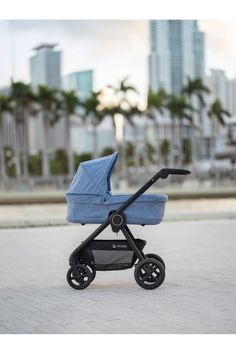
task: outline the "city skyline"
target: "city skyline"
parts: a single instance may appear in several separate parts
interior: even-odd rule
[[[40,20],[19,20],[13,21],[1,20],[0,25],[0,42],[3,49],[0,61],[2,68],[0,78],[0,86],[8,85],[11,76],[16,80],[30,81],[30,75],[28,62],[33,53],[32,48],[41,43],[47,41],[59,43],[59,48],[62,52],[62,72],[63,76],[75,71],[92,69],[95,73],[94,82],[94,88],[97,89],[108,84],[113,84],[128,74],[131,82],[137,87],[142,97],[144,96],[148,85],[148,62],[149,46],[148,21],[100,20],[72,20]],[[236,52],[233,45],[236,32],[236,21],[198,20],[200,30],[206,33],[206,66],[207,70],[214,68],[224,70],[229,78],[234,78],[236,73]]]

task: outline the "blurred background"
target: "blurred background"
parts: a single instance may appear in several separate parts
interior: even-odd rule
[[[192,170],[191,177],[174,176],[152,187],[167,193],[173,199],[193,199],[209,198],[213,201],[205,209],[210,210],[218,205],[213,199],[222,200],[220,211],[235,211],[236,140],[236,54],[234,43],[236,32],[236,21],[154,20],[147,21],[105,20],[1,20],[0,25],[1,61],[0,84],[0,204],[36,203],[64,203],[66,190],[80,162],[93,158],[107,155],[119,149],[120,157],[112,181],[113,193],[133,193],[162,167],[183,167]],[[205,211],[202,203],[195,208]]]

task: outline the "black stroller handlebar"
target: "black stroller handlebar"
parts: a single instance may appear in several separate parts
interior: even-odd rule
[[[164,179],[168,177],[170,175],[187,175],[191,173],[189,170],[181,169],[168,168],[164,168],[159,171],[160,175],[160,178]]]

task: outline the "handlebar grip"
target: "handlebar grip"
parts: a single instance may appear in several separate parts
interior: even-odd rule
[[[183,169],[166,168],[165,168],[161,170],[160,173],[161,178],[164,179],[168,177],[168,175],[186,175],[191,174],[191,171]]]
[[[186,175],[191,174],[191,171],[183,169],[178,169],[168,168],[167,171],[168,169],[168,174],[179,175]]]

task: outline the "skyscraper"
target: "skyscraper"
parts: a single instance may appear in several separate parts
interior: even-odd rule
[[[61,52],[55,50],[56,44],[44,43],[33,48],[36,52],[30,59],[30,65],[31,85],[35,90],[40,84],[52,89],[61,89]],[[43,119],[41,114],[37,119],[33,118],[29,121],[29,144],[31,152],[35,152],[43,149],[45,142]],[[61,118],[54,126],[49,128],[49,152],[53,152],[58,149],[65,149],[65,118]]]
[[[228,80],[223,70],[215,69],[211,69],[209,78],[208,79],[208,84],[211,91],[212,99],[218,99],[220,100],[223,107],[228,109]]]
[[[93,70],[84,70],[86,71],[82,71],[74,72],[69,74],[63,78],[63,87],[67,90],[74,90],[80,99],[85,99],[91,95],[93,88]]]
[[[233,79],[228,81],[228,109],[232,116],[236,117],[236,79]]]
[[[205,64],[204,53],[204,34],[198,30],[197,20],[150,20],[150,44],[149,67],[149,86],[154,92],[163,86],[169,93],[179,94],[186,81],[188,76],[192,78],[198,77],[204,79]]]
[[[35,56],[31,56],[30,63],[31,83],[33,87],[37,87],[39,85],[45,85],[50,88],[61,88],[61,52],[54,50],[57,44],[41,44],[34,48],[33,48],[36,52]]]

